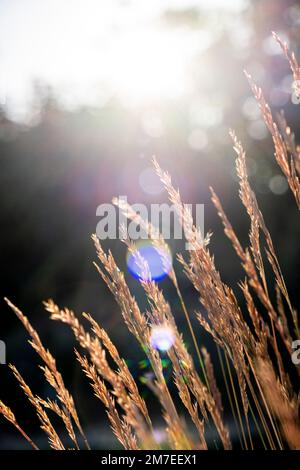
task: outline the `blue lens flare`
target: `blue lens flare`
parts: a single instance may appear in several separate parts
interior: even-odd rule
[[[139,280],[150,281],[150,280],[159,281],[166,277],[170,271],[172,267],[172,258],[170,252],[166,252],[161,248],[154,247],[150,242],[138,245],[135,253],[128,253],[127,260],[127,265],[128,269],[132,276]],[[145,275],[136,255],[138,253],[148,265],[148,273],[145,277]]]
[[[152,347],[160,351],[165,352],[169,350],[173,345],[175,341],[175,335],[173,329],[168,326],[161,325],[157,325],[153,327],[152,328],[152,329],[150,337],[150,342]]]

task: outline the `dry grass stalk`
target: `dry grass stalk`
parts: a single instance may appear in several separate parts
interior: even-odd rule
[[[10,366],[12,370],[14,375],[19,383],[21,387],[31,404],[35,407],[37,415],[40,421],[41,425],[41,429],[45,432],[48,437],[49,443],[51,448],[55,450],[65,450],[65,448],[55,429],[52,424],[47,414],[41,405],[39,397],[35,396],[15,366]]]
[[[219,199],[212,189],[212,200],[217,209],[223,224],[225,233],[230,240],[237,254],[241,259],[243,268],[247,275],[249,284],[254,290],[259,299],[268,312],[271,322],[273,322],[289,352],[291,352],[291,336],[287,324],[283,325],[271,301],[269,296],[263,260],[260,247],[260,231],[262,231],[265,237],[267,246],[266,251],[268,259],[274,273],[276,284],[285,298],[291,310],[296,332],[298,328],[297,317],[292,307],[278,260],[276,255],[271,236],[268,230],[254,194],[249,184],[247,174],[244,149],[231,130],[231,136],[234,143],[234,148],[237,154],[237,172],[240,179],[240,196],[249,216],[251,226],[249,235],[251,252],[247,249],[243,249],[226,215]],[[252,318],[256,323],[255,327],[258,328],[257,320],[254,320],[253,314],[255,313],[252,307],[249,313]],[[249,304],[250,297],[248,292],[247,296]]]
[[[221,416],[222,416],[224,409],[223,411],[222,399],[221,394],[217,385],[215,375],[213,363],[212,363],[210,355],[206,348],[201,348],[203,355],[208,378],[210,385],[210,389],[215,402]]]
[[[242,337],[240,333],[247,337],[249,336],[248,328],[241,316],[240,310],[233,292],[228,286],[223,283],[215,266],[213,258],[210,254],[207,246],[209,241],[209,237],[204,238],[193,222],[191,214],[185,207],[181,200],[179,192],[172,185],[170,175],[162,170],[156,162],[156,171],[164,185],[169,197],[170,202],[175,205],[179,218],[187,229],[185,235],[189,243],[192,248],[189,252],[189,263],[185,262],[182,256],[179,256],[179,260],[183,266],[185,273],[200,294],[200,301],[207,312],[211,325],[206,321],[200,313],[196,314],[201,324],[213,337],[217,343],[229,353],[230,357],[235,365],[239,382],[241,395],[245,412],[247,415],[248,403],[246,388],[245,377],[248,373],[247,366],[244,359]]]
[[[186,308],[179,286],[176,274],[173,265],[170,270],[169,263],[169,257],[170,252],[169,247],[159,230],[150,222],[143,219],[140,214],[137,213],[130,204],[121,199],[114,198],[113,202],[120,210],[126,219],[130,220],[140,227],[142,231],[144,231],[147,236],[152,242],[153,246],[157,248],[161,258],[163,266],[175,288],[176,292],[178,296],[187,322],[193,341],[200,365],[208,387],[209,387],[201,354],[191,322],[190,316]],[[123,240],[127,239],[127,230],[122,226],[123,234]],[[157,171],[159,167],[154,156],[153,161],[154,166]],[[208,243],[209,239],[209,235],[205,240],[201,241],[204,243]],[[191,225],[192,221],[190,216],[187,223]],[[199,239],[202,234],[198,234]]]
[[[210,413],[217,429],[225,449],[230,449],[231,445],[228,431],[224,425],[222,419],[222,411],[215,400],[214,395],[209,393],[207,389],[200,379],[196,371],[192,358],[188,353],[175,323],[170,306],[166,301],[161,290],[160,290],[155,282],[151,281],[140,281],[146,293],[150,306],[150,312],[147,312],[152,325],[166,325],[173,333],[175,337],[174,347],[169,350],[168,353],[174,368],[175,380],[181,399],[187,393],[186,386],[188,386],[188,390],[195,398],[201,412],[207,421],[207,411]],[[141,272],[146,271],[145,279],[150,279],[150,274],[147,263],[142,259],[138,259],[136,263],[140,263]],[[196,411],[195,406],[192,406],[193,412],[191,416],[195,424],[199,425],[199,421],[195,416]],[[190,413],[191,409],[188,397],[183,402],[187,407]],[[129,245],[130,250],[135,253],[134,246]],[[200,441],[202,442],[202,437],[200,434]]]
[[[237,154],[236,166],[238,175],[240,180],[240,196],[249,216],[251,225],[249,238],[254,261],[261,279],[261,287],[255,286],[257,279],[252,283],[254,288],[259,291],[264,299],[265,306],[274,322],[279,330],[286,344],[291,344],[291,339],[287,324],[285,330],[282,329],[282,325],[278,322],[278,318],[269,298],[268,289],[260,246],[260,230],[263,232],[266,243],[266,251],[268,260],[272,268],[275,277],[276,285],[279,288],[287,303],[291,312],[296,335],[298,332],[298,325],[296,313],[292,307],[291,303],[282,273],[273,244],[271,236],[268,230],[261,212],[258,205],[255,195],[250,186],[248,179],[244,149],[233,132],[231,134],[234,144],[234,148]]]
[[[222,220],[225,232],[242,261],[242,265],[248,277],[248,281],[241,285],[247,304],[249,314],[254,326],[256,334],[256,339],[250,336],[245,337],[244,346],[251,368],[255,372],[251,357],[268,355],[267,344],[271,344],[275,353],[282,383],[288,384],[289,380],[284,371],[282,360],[278,348],[274,324],[290,354],[292,341],[287,322],[282,322],[281,317],[276,311],[270,299],[260,246],[260,230],[264,233],[267,245],[267,256],[273,270],[276,282],[276,287],[284,296],[290,307],[290,302],[279,264],[276,256],[271,237],[258,206],[257,201],[248,181],[245,159],[245,153],[240,143],[233,132],[231,134],[237,155],[237,172],[240,179],[240,197],[249,215],[251,226],[249,235],[251,252],[243,249],[223,209],[220,201],[214,192],[212,199]],[[269,314],[271,329],[263,321],[256,308],[248,287],[248,282]],[[293,309],[291,307],[295,329],[297,329],[297,318]],[[263,396],[267,412],[270,418],[270,412],[267,404]],[[272,425],[279,442],[279,437],[274,425]],[[249,375],[246,379],[249,385]]]
[[[297,315],[292,306],[272,240],[248,179],[245,151],[235,135],[231,130],[239,182],[239,194],[250,220],[249,247],[243,247],[227,217],[219,199],[212,189],[212,200],[224,225],[224,230],[239,258],[246,275],[245,281],[239,283],[244,296],[248,315],[251,321],[249,326],[232,289],[223,282],[208,247],[211,234],[205,237],[194,224],[191,212],[182,202],[179,191],[174,189],[170,175],[162,170],[155,159],[153,163],[182,224],[189,247],[187,262],[180,254],[178,258],[188,278],[194,286],[207,317],[200,311],[196,317],[216,343],[227,392],[243,448],[254,447],[248,417],[249,408],[265,448],[265,437],[270,449],[283,448],[286,442],[291,448],[300,449],[299,398],[293,389],[289,375],[285,369],[278,342],[283,343],[290,355],[293,334],[299,335]],[[149,267],[130,240],[125,239],[129,250],[134,254],[142,272],[141,283],[149,302],[149,309],[142,313],[111,253],[105,253],[97,237],[92,236],[100,264],[95,266],[118,303],[125,323],[140,344],[150,363],[155,378],[147,383],[161,403],[170,449],[206,449],[210,446],[205,437],[205,427],[213,422],[225,449],[231,449],[230,435],[223,419],[223,407],[209,353],[203,348],[201,353],[178,284],[174,268],[169,273],[188,323],[205,379],[201,378],[178,330],[169,304],[156,283],[152,281]],[[89,359],[76,351],[77,358],[84,372],[90,381],[96,396],[104,404],[113,432],[124,448],[130,450],[155,448],[152,425],[146,404],[142,397],[126,363],[107,334],[89,314],[83,314],[91,327],[91,333],[87,332],[71,310],[60,308],[50,299],[44,304],[52,319],[63,322],[71,328],[77,341],[89,353]],[[63,451],[65,447],[45,411],[50,410],[60,417],[75,448],[79,448],[73,422],[88,445],[80,424],[73,398],[66,388],[53,356],[44,347],[37,333],[20,310],[6,299],[8,304],[23,324],[31,337],[30,343],[44,362],[42,369],[46,379],[56,392],[58,400],[43,399],[34,395],[16,368],[11,367],[26,396],[35,408],[43,430],[47,435],[51,448]],[[264,120],[271,133],[275,149],[275,157],[285,176],[300,209],[299,157],[300,152],[295,143],[294,137],[283,116],[279,116],[280,132],[261,91],[247,75],[263,115]],[[197,443],[192,439],[178,411],[165,379],[161,357],[151,342],[152,328],[160,324],[172,331],[174,341],[167,353],[172,365],[174,381],[179,396],[197,430]],[[114,200],[126,217],[140,225],[161,253],[168,253],[169,248],[159,231],[137,214],[129,204]],[[300,72],[295,56],[281,40],[274,35],[288,59],[295,79],[296,92],[300,99]],[[37,447],[19,425],[12,411],[0,401],[0,412],[25,438],[33,447]],[[273,274],[267,279],[262,248],[263,243]],[[285,311],[287,306],[293,322],[293,333]],[[276,303],[271,300],[270,289],[274,284]],[[234,367],[239,389],[237,394],[231,363]],[[226,373],[220,348],[223,350],[227,368]],[[261,314],[258,301],[268,315]],[[252,401],[255,405],[258,416],[252,411]],[[276,362],[271,359],[270,351],[275,354]],[[244,421],[240,409],[240,401],[243,407]],[[248,437],[244,429],[245,424],[248,432]]]
[[[190,446],[182,421],[179,417],[165,380],[162,367],[161,360],[158,353],[151,345],[150,338],[151,332],[145,316],[141,312],[135,299],[132,295],[125,281],[124,274],[119,270],[111,253],[106,254],[103,250],[101,245],[97,237],[93,236],[94,241],[98,257],[102,265],[102,269],[96,265],[100,274],[113,294],[121,309],[121,313],[128,328],[141,345],[149,360],[157,380],[156,386],[159,391],[159,398],[164,411],[164,417],[167,423],[167,431],[173,445],[176,449],[182,446]]]
[[[274,122],[271,110],[264,97],[262,90],[254,82],[249,74],[245,72],[255,97],[261,110],[264,121],[271,134],[274,146],[276,160],[285,176],[296,201],[297,205],[300,211],[300,182],[296,170],[296,164],[293,155],[289,154],[287,147],[283,138],[279,131],[277,124]]]
[[[35,450],[39,450],[37,446],[32,440],[18,423],[14,414],[11,409],[7,406],[0,400],[0,414],[2,414],[6,420],[10,422],[21,434]]]
[[[107,414],[111,424],[112,429],[117,438],[126,450],[138,450],[135,434],[133,436],[131,425],[126,420],[121,418],[116,408],[114,399],[108,390],[104,382],[100,379],[95,366],[90,364],[89,363],[86,357],[81,356],[77,351],[76,354],[77,358],[84,372],[90,380],[95,394],[103,403],[107,410]]]
[[[278,35],[274,32],[272,32],[273,37],[280,46],[282,50],[289,62],[291,70],[293,74],[294,82],[294,88],[298,99],[300,99],[300,69],[296,58],[294,52],[291,52],[286,42],[283,42]]]
[[[264,390],[265,394],[274,414],[278,419],[281,428],[285,437],[291,448],[300,450],[300,432],[299,409],[299,404],[297,396],[288,394],[287,389],[277,380],[272,364],[268,361],[264,359],[260,359],[256,366],[258,376]]]
[[[136,261],[141,270],[142,277],[148,281],[140,280],[149,301],[150,309],[147,315],[152,325],[165,325],[173,334],[175,338],[174,345],[168,352],[170,358],[174,369],[175,381],[180,397],[190,413],[192,419],[199,432],[203,426],[199,427],[200,420],[196,415],[196,407],[191,404],[191,398],[190,393],[195,399],[200,411],[207,421],[207,411],[210,413],[217,429],[225,449],[231,448],[229,433],[222,421],[222,413],[218,404],[202,382],[196,372],[192,358],[188,353],[178,330],[169,304],[165,299],[162,292],[155,282],[151,281],[151,274],[147,263],[139,254],[135,249],[134,244],[127,242],[129,250],[136,257]],[[200,445],[203,446],[203,441],[204,435],[199,434],[200,440]]]
[[[87,447],[89,448],[87,441],[81,426],[73,398],[66,388],[61,374],[57,369],[55,360],[49,351],[45,349],[36,330],[31,325],[27,317],[11,302],[7,299],[5,299],[7,303],[17,316],[22,323],[32,339],[30,343],[33,348],[45,363],[41,368],[48,383],[55,389],[58,398],[64,411],[64,415],[68,421],[67,431],[72,429],[70,436],[71,438],[75,436],[71,419],[72,417],[81,435],[84,439]],[[77,448],[78,444],[75,438],[75,444]]]
[[[125,361],[121,359],[117,350],[106,333],[89,314],[84,314],[92,326],[95,337],[86,332],[73,312],[69,308],[61,309],[51,300],[44,303],[46,309],[50,314],[51,319],[68,324],[71,328],[79,344],[89,352],[91,360],[101,378],[109,383],[112,388],[112,393],[117,399],[118,404],[122,407],[126,415],[126,420],[134,428],[141,444],[146,440],[149,444],[149,430],[152,430],[152,426],[148,411],[145,402],[140,395],[138,389]],[[118,367],[118,372],[114,371],[110,366],[106,358],[106,351],[108,352]],[[105,350],[102,345],[107,349]]]
[[[279,125],[280,129],[288,152],[292,155],[294,160],[295,166],[298,176],[300,175],[300,149],[299,145],[296,145],[295,140],[295,136],[291,129],[288,125],[284,115],[283,111],[279,113],[278,114],[277,118]]]

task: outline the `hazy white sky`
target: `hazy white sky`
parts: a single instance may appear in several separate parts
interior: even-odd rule
[[[65,106],[74,107],[79,104],[95,103],[105,99],[105,93],[110,90],[119,92],[131,100],[150,98],[160,93],[172,96],[181,93],[185,85],[184,69],[187,62],[196,49],[208,47],[210,40],[209,31],[186,31],[166,32],[156,27],[160,14],[168,8],[186,8],[190,6],[197,6],[208,9],[219,8],[236,11],[246,7],[246,0],[111,0],[0,0],[0,104],[5,107],[12,119],[21,120],[26,116],[32,100],[32,82],[38,78],[54,87]]]

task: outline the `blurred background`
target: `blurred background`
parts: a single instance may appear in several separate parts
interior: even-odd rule
[[[102,203],[109,203],[113,196],[126,195],[130,203],[163,203],[168,199],[151,167],[151,158],[155,154],[162,167],[170,172],[175,186],[180,188],[184,202],[205,204],[205,230],[213,230],[211,249],[224,281],[231,285],[242,305],[242,300],[237,283],[244,275],[229,243],[223,234],[220,222],[210,200],[209,185],[214,187],[245,246],[249,223],[239,200],[233,150],[228,135],[229,128],[234,128],[247,150],[247,161],[251,182],[271,231],[294,306],[299,300],[299,224],[296,206],[273,156],[272,144],[243,72],[245,68],[261,87],[275,114],[283,108],[289,125],[299,134],[299,109],[291,94],[292,76],[287,62],[271,36],[274,29],[298,55],[300,42],[300,3],[292,0],[87,0],[0,0],[0,141],[1,299],[6,296],[22,309],[39,332],[44,343],[55,355],[66,382],[74,395],[84,427],[94,448],[112,448],[115,444],[100,402],[93,398],[86,380],[75,361],[73,337],[65,326],[52,323],[43,309],[42,301],[51,297],[60,305],[73,308],[78,315],[83,311],[89,312],[106,329],[124,357],[150,405],[158,440],[164,439],[159,407],[142,382],[150,369],[145,358],[123,324],[119,309],[92,264],[96,257],[90,237],[97,225],[96,207]],[[35,392],[42,396],[54,396],[37,368],[39,362],[27,342],[26,332],[4,302],[0,300],[0,337],[7,345],[7,363],[15,363]],[[43,448],[47,446],[31,407],[24,399],[6,365],[0,365],[1,399],[13,408],[19,421]],[[127,271],[125,247],[118,241],[104,241],[104,248],[111,248],[142,308],[146,308],[146,302],[135,278]],[[160,284],[173,309],[179,327],[192,354],[194,350],[179,303],[170,282],[166,278]],[[175,267],[183,293],[191,312],[200,308],[194,291],[175,260],[177,245],[170,241]],[[0,449],[29,448],[12,427],[1,419],[0,432]],[[214,353],[212,345],[196,322],[192,320],[198,340]],[[171,381],[171,370],[165,357],[166,380]]]

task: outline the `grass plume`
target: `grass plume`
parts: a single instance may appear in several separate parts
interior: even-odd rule
[[[153,377],[147,384],[159,402],[167,436],[167,446],[171,449],[209,449],[215,446],[228,450],[233,447],[232,431],[228,425],[225,409],[226,397],[221,396],[211,352],[201,347],[190,318],[197,318],[203,334],[208,334],[214,343],[239,441],[235,446],[252,450],[258,443],[266,449],[300,448],[299,391],[290,374],[293,364],[285,368],[283,351],[291,356],[293,338],[299,338],[298,314],[292,304],[272,238],[248,178],[245,151],[234,131],[230,131],[236,158],[236,169],[239,181],[239,197],[249,219],[249,246],[242,245],[215,191],[211,188],[212,201],[222,222],[224,230],[241,264],[245,277],[238,283],[245,301],[243,306],[239,304],[233,287],[226,284],[217,268],[209,245],[211,234],[202,235],[193,222],[192,215],[182,201],[180,193],[172,184],[171,176],[161,168],[155,158],[153,165],[183,226],[188,245],[187,259],[178,253],[178,259],[199,300],[198,312],[187,311],[174,268],[168,274],[175,288],[194,346],[199,364],[195,363],[186,345],[186,339],[178,329],[171,307],[157,283],[151,279],[150,268],[136,250],[133,242],[124,237],[128,250],[134,255],[142,273],[140,282],[148,302],[146,311],[141,310],[111,252],[106,252],[96,235],[92,236],[97,256],[96,269],[116,300],[126,326],[143,351],[153,371]],[[63,323],[71,329],[81,351],[76,350],[75,355],[96,396],[105,408],[112,430],[120,444],[127,450],[159,448],[147,404],[126,362],[106,332],[90,314],[83,313],[82,322],[71,309],[59,307],[51,298],[43,304],[51,320]],[[41,369],[45,379],[55,391],[56,399],[36,396],[16,367],[11,365],[12,371],[28,400],[33,406],[51,448],[57,450],[70,449],[52,423],[51,412],[61,420],[72,448],[90,447],[80,421],[73,397],[66,387],[53,355],[45,348],[37,332],[23,313],[10,300],[4,299],[30,335],[30,343],[42,361]],[[272,136],[275,158],[285,177],[300,210],[300,151],[282,113],[277,124],[260,88],[256,85],[250,75],[246,74],[266,125]],[[163,325],[171,331],[174,341],[167,353],[172,369],[174,388],[167,382],[164,373],[162,357],[151,341],[152,328]],[[168,245],[159,232],[139,215],[129,204],[114,200],[126,217],[143,228],[154,246],[168,252]],[[37,450],[36,445],[18,423],[12,410],[0,400],[0,414]],[[295,92],[299,95],[300,70],[295,56],[281,40],[274,34],[289,62],[296,84]],[[208,430],[217,436],[214,443],[208,439]],[[83,325],[83,320],[88,324],[88,330]]]

